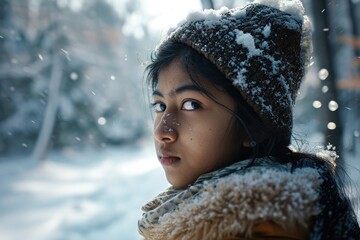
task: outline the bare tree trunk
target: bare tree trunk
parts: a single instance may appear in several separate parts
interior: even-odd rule
[[[317,64],[319,69],[326,69],[328,72],[328,76],[326,79],[321,81],[322,87],[326,87],[329,91],[323,91],[322,100],[323,104],[322,113],[322,117],[324,120],[324,127],[323,131],[325,136],[325,144],[329,143],[336,147],[338,154],[341,154],[342,150],[342,125],[339,110],[331,111],[327,108],[330,101],[335,101],[340,107],[335,81],[335,74],[334,53],[331,47],[329,37],[329,29],[331,30],[328,13],[328,5],[326,0],[317,0],[315,1],[311,1],[313,13],[314,35],[314,48]],[[331,122],[336,124],[335,128],[331,128],[335,126],[327,125]],[[341,165],[341,162],[337,163]]]
[[[350,117],[354,121],[355,128],[348,126],[346,126],[352,130],[348,136],[350,139],[351,137],[350,143],[349,150],[354,153],[356,152],[357,141],[357,137],[352,133],[357,130],[360,122],[360,113],[358,103],[359,105],[359,97],[360,95],[358,90],[353,89],[352,90],[345,90],[350,97],[349,98],[354,107],[352,107],[352,114]],[[360,6],[359,2],[355,4],[353,0],[348,0],[349,10],[352,27],[352,39],[355,43],[360,40],[360,36],[358,26],[358,21],[357,10],[359,10],[356,6]],[[357,58],[360,57],[360,47],[353,44],[356,46],[352,46],[354,52],[353,67],[354,65],[353,71],[354,75],[350,77],[355,81],[360,79],[360,59]]]
[[[353,1],[354,0],[348,0],[349,7],[349,11],[352,25],[352,31],[354,39],[358,39],[360,36],[358,29],[358,24],[356,14],[356,7]],[[355,54],[355,56],[360,56],[360,48],[354,48]]]
[[[43,123],[37,140],[32,154],[32,159],[36,161],[40,161],[45,159],[52,131],[53,131],[54,124],[56,120],[56,115],[58,107],[60,94],[60,89],[63,72],[62,74],[62,70],[63,64],[60,58],[60,56],[55,53],[53,57],[52,69],[50,79],[48,97],[47,105],[45,111]]]

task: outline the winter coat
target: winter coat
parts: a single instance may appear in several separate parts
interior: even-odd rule
[[[360,239],[360,233],[359,226],[348,202],[335,196],[328,196],[329,193],[339,195],[336,190],[335,182],[331,182],[332,178],[328,179],[332,173],[329,164],[320,161],[316,165],[312,159],[304,159],[298,162],[297,167],[292,164],[281,164],[270,157],[261,159],[241,161],[225,168],[203,175],[193,184],[185,189],[176,189],[171,187],[143,207],[144,215],[139,221],[139,232],[147,240],[159,240],[212,239],[216,240],[269,239]],[[330,210],[332,206],[328,200],[335,201],[331,204],[342,206],[341,213],[336,213],[337,209]],[[330,192],[324,191],[324,187],[330,187]],[[333,217],[341,217],[341,219],[330,219]],[[329,224],[338,224],[334,226],[329,228]],[[334,232],[338,226],[338,233]]]

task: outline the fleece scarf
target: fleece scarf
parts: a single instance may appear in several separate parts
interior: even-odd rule
[[[140,233],[146,240],[175,239],[221,239],[232,236],[250,236],[254,225],[264,221],[271,221],[290,231],[294,229],[299,224],[307,230],[311,217],[318,214],[321,210],[317,203],[319,195],[319,187],[322,182],[318,171],[313,168],[308,167],[297,169],[291,172],[291,164],[280,164],[268,157],[257,161],[249,167],[250,160],[241,161],[222,169],[200,176],[196,182],[184,189],[176,189],[171,187],[157,196],[143,207],[143,215],[138,224]]]

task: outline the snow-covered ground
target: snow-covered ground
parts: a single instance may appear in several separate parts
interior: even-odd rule
[[[27,158],[9,160],[0,162],[0,240],[18,240],[22,239],[41,240],[125,240],[140,239],[137,230],[137,220],[141,215],[140,207],[168,185],[161,169],[157,161],[151,143],[144,146],[138,146],[107,149],[103,151],[89,151],[80,153],[69,150],[65,150],[60,153],[51,153],[46,161],[40,164],[33,164]]]
[[[18,240],[22,239],[41,240],[127,240],[140,239],[137,230],[137,220],[141,214],[140,207],[157,193],[168,186],[161,168],[158,163],[151,143],[145,143],[144,145],[118,148],[109,148],[102,151],[94,151],[79,152],[68,150],[50,153],[46,160],[40,164],[36,164],[25,158],[3,159],[0,162],[0,240]],[[360,187],[360,163],[353,158],[349,170],[356,187]]]

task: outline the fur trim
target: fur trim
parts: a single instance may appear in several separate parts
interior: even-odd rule
[[[251,171],[243,175],[233,174],[212,182],[205,183],[203,191],[193,199],[188,199],[178,206],[177,210],[171,212],[166,214],[160,218],[158,226],[152,230],[153,239],[174,239],[178,240],[193,239],[221,239],[231,236],[250,236],[254,225],[263,221],[272,221],[291,232],[299,224],[306,228],[310,227],[307,224],[311,217],[319,213],[320,209],[316,203],[319,195],[318,190],[321,183],[319,172],[311,168],[298,169],[293,173],[271,169],[267,169],[263,168],[262,170]]]

